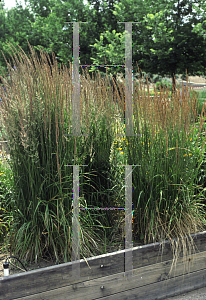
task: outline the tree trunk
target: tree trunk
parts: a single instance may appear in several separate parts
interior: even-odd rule
[[[172,88],[173,92],[176,92],[176,84],[175,79],[175,75],[173,72],[172,77]]]

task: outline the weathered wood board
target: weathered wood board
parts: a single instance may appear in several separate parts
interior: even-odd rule
[[[79,262],[71,262],[59,265],[0,278],[0,299],[10,300],[11,299],[29,299],[33,300],[62,299],[98,299],[103,297],[103,299],[164,299],[164,295],[169,296],[179,292],[190,291],[192,285],[195,289],[206,285],[206,231],[196,235],[192,235],[196,251],[191,251],[191,255],[187,256],[185,262],[181,251],[178,260],[170,275],[169,273],[173,260],[173,254],[170,241],[166,241],[163,249],[161,250],[160,244],[156,243],[143,246],[139,246],[132,249],[133,257],[133,275],[129,277],[124,273],[124,255],[128,250],[123,250],[107,254],[89,258],[86,260],[80,260],[80,277],[76,278],[72,276],[72,266]],[[155,291],[153,295],[151,289]]]

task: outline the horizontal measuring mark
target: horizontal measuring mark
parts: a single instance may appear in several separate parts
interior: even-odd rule
[[[82,136],[89,137],[89,135],[87,134],[82,134],[77,136]],[[73,134],[64,134],[64,136],[76,136]]]
[[[130,165],[116,165],[119,166],[132,166]],[[140,165],[131,165],[134,166],[142,166]]]
[[[125,210],[125,208],[117,208],[113,207],[115,208],[111,207],[106,208],[108,207],[104,208],[79,208],[82,210],[95,210],[93,209],[98,210]]]
[[[79,65],[82,66],[94,66],[99,67],[112,66],[117,67],[115,66],[120,66],[125,67],[125,65],[108,65],[104,64],[106,65],[100,65],[90,64],[87,64],[83,65]]]
[[[66,166],[89,166],[87,165],[63,165]]]

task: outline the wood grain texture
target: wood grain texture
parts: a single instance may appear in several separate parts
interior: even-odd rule
[[[186,262],[181,259],[178,260],[176,268],[168,277],[168,275],[172,261],[169,261],[133,270],[133,276],[129,277],[125,276],[124,272],[76,284],[42,293],[26,297],[20,298],[26,300],[39,300],[40,297],[45,300],[53,299],[56,300],[70,299],[69,300],[79,299],[89,300],[98,299],[105,296],[107,297],[102,299],[127,299],[124,295],[128,295],[130,299],[154,299],[150,289],[151,284],[157,284],[157,297],[161,297],[166,295],[167,291],[169,291],[171,295],[170,286],[170,279],[173,278],[172,285],[173,283],[173,291],[176,290],[176,293],[181,290],[180,286],[184,286],[185,278],[192,283],[191,276],[195,275],[196,281],[198,282],[202,282],[201,278],[205,274],[206,276],[206,251],[199,254],[189,256]],[[138,295],[140,296],[139,287],[143,287],[141,294],[142,298],[130,298]],[[201,274],[199,280],[197,274]],[[201,270],[202,272],[198,273],[196,272]],[[191,275],[191,273],[197,273],[195,274]],[[187,274],[190,275],[188,279]],[[194,284],[192,284],[192,285],[194,289]],[[169,284],[169,290],[167,289]],[[148,289],[145,289],[146,285]],[[151,293],[148,293],[149,289]],[[136,291],[136,294],[133,292]]]
[[[0,278],[0,299],[8,300],[13,299],[43,299],[59,299],[93,299],[113,297],[118,294],[119,299],[126,299],[126,289],[129,294],[134,290],[144,289],[143,286],[148,286],[145,291],[149,290],[149,285],[173,280],[173,276],[179,277],[176,284],[181,284],[182,275],[190,271],[190,275],[201,270],[198,274],[194,275],[196,279],[200,273],[199,281],[202,285],[203,274],[205,277],[206,265],[206,232],[192,235],[196,250],[196,255],[192,250],[190,256],[187,257],[187,261],[182,261],[183,253],[180,251],[179,259],[174,269],[175,273],[169,273],[173,258],[173,254],[170,241],[165,241],[164,247],[157,243],[136,247],[132,249],[133,257],[133,276],[125,280],[124,265],[124,258],[125,252],[130,250],[123,250],[94,257],[88,258],[87,262],[84,260],[80,260],[80,278],[76,278],[72,276],[72,266],[78,264],[78,262],[72,262],[41,269]],[[140,298],[130,298],[130,295],[128,299],[142,299]],[[162,288],[161,284],[159,289],[159,293]],[[182,267],[186,262],[185,269]],[[141,298],[145,300],[151,298]]]

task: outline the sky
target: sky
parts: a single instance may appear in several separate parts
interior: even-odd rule
[[[7,8],[10,9],[11,9],[11,8],[16,6],[16,1],[14,0],[4,0],[5,5],[4,8],[7,9]],[[22,2],[22,5],[25,9],[25,6],[24,1],[20,1],[18,2]]]

